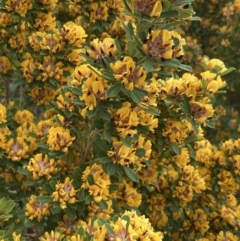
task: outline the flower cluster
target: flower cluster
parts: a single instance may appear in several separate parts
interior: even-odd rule
[[[222,61],[216,58],[201,57],[197,63],[197,72],[185,64],[195,52],[188,53],[187,48],[198,51],[196,39],[184,38],[185,32],[178,27],[184,22],[197,19],[191,7],[192,0],[181,1],[141,0],[74,0],[70,1],[56,0],[7,0],[0,4],[0,100],[0,194],[6,198],[0,199],[0,240],[21,241],[31,238],[43,241],[59,240],[68,241],[101,240],[171,240],[176,241],[236,240],[239,232],[240,207],[239,203],[240,139],[225,141],[220,146],[211,144],[205,137],[206,127],[212,127],[217,114],[224,117],[227,113],[223,106],[214,110],[214,100],[227,83],[224,76],[231,71]],[[239,11],[237,0],[234,6],[226,6],[221,13],[227,20],[235,13]],[[236,127],[236,122],[231,122],[231,127]]]

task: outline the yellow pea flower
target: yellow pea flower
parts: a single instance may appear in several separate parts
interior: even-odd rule
[[[47,144],[49,145],[49,149],[55,151],[59,151],[66,152],[68,151],[68,147],[72,146],[73,142],[75,139],[75,137],[71,137],[70,132],[69,130],[62,127],[51,127],[48,131],[49,135],[48,137]]]
[[[71,204],[73,204],[77,202],[76,196],[77,192],[77,190],[75,190],[72,184],[72,179],[71,181],[69,177],[67,177],[64,182],[65,183],[60,183],[62,182],[58,181],[55,187],[56,191],[52,193],[51,197],[53,198],[53,201],[58,202],[59,202],[62,209],[64,209],[66,208],[68,203]]]
[[[47,203],[42,203],[36,200],[36,196],[35,195],[31,195],[28,201],[28,202],[25,207],[25,214],[30,220],[37,219],[39,223],[45,216],[49,216],[50,214],[50,209],[51,205]]]

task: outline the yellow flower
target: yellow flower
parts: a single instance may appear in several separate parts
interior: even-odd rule
[[[136,111],[139,118],[139,124],[143,126],[147,126],[151,132],[154,132],[154,128],[155,130],[158,126],[158,119],[153,115],[148,113],[143,110],[139,109],[141,108],[136,108]]]
[[[42,6],[48,8],[48,10],[52,10],[57,6],[58,0],[49,0],[51,1],[47,0],[38,0],[41,5],[44,5]]]
[[[173,192],[173,197],[177,197],[180,201],[181,206],[183,207],[193,199],[193,191],[191,186],[177,186],[175,190]]]
[[[64,109],[70,112],[72,112],[74,110],[74,106],[71,102],[73,101],[74,97],[74,95],[70,92],[69,91],[65,93],[64,96],[64,98],[62,94],[60,94],[57,98],[56,102],[57,104],[59,109]]]
[[[25,47],[26,43],[26,34],[23,32],[19,33],[15,34],[17,35],[11,36],[11,38],[9,40],[9,44],[12,48],[16,49],[19,53],[22,53],[23,51],[23,47]]]
[[[151,224],[159,229],[161,229],[165,226],[167,225],[168,221],[168,217],[164,211],[164,210],[159,211],[155,210],[152,211],[154,212],[149,213],[149,218],[151,222]]]
[[[35,32],[28,37],[28,41],[33,50],[37,52],[40,51],[41,41],[44,37],[45,34],[42,32],[36,31],[38,32]]]
[[[23,138],[17,137],[16,140],[15,140],[11,138],[5,145],[5,151],[9,158],[13,161],[19,161],[23,158],[27,158],[28,157],[28,153],[27,155],[29,149],[27,144],[24,142]]]
[[[38,239],[41,241],[51,241],[55,240],[53,241],[58,241],[62,240],[61,235],[59,232],[55,231],[56,232],[52,231],[49,233],[50,232],[45,232],[44,236],[42,236]]]
[[[7,115],[6,107],[0,103],[0,124],[2,124],[6,122],[6,113]]]
[[[55,28],[56,28],[56,18],[54,17],[52,12],[46,12],[48,13],[41,12],[37,12],[37,17],[36,15],[34,27],[40,31],[46,31],[51,30]]]
[[[32,9],[32,1],[30,0],[7,0],[5,4],[6,9],[10,12],[15,12],[19,14],[20,16],[24,17],[26,14],[28,10]]]
[[[184,86],[183,82],[185,82],[181,79],[169,78],[168,80],[163,83],[164,89],[165,90],[167,95],[177,98],[180,98],[181,94],[185,93],[184,92]]]
[[[151,32],[147,39],[145,44],[143,44],[143,50],[150,56],[156,57],[160,59],[171,59],[173,54],[173,48],[174,44],[171,33],[167,30],[163,29],[165,30],[155,30]]]
[[[118,133],[121,137],[132,136],[137,133],[137,131],[136,127],[137,127],[139,123],[139,119],[137,115],[136,111],[132,110],[131,105],[132,104],[128,102],[124,102],[122,107],[116,111],[113,111],[112,116],[113,114],[114,123],[118,132]]]
[[[71,44],[76,47],[81,48],[83,43],[85,43],[85,42],[87,35],[82,27],[78,25],[73,22],[70,21],[63,25],[62,32],[62,36],[64,40],[69,42]]]
[[[181,121],[183,122],[167,120],[167,122],[164,130],[162,134],[164,136],[169,138],[170,142],[175,143],[182,143],[188,136],[190,129],[190,123],[185,120]]]
[[[122,195],[126,205],[129,207],[134,207],[136,208],[140,206],[142,202],[142,194],[137,192],[137,190],[126,183],[125,182],[123,194]]]
[[[73,236],[72,234],[68,241],[85,241],[85,238],[81,236],[78,234],[74,234]]]
[[[45,177],[48,179],[52,178],[51,177],[51,174],[56,173],[57,169],[55,167],[56,164],[54,159],[51,159],[49,160],[47,155],[44,156],[44,158],[42,153],[39,154],[36,154],[29,162],[27,166],[27,170],[31,172],[33,176],[33,179],[38,179],[41,177]]]
[[[179,59],[183,57],[184,55],[184,53],[183,46],[186,45],[185,39],[181,37],[181,36],[178,32],[174,31],[171,31],[171,33],[172,37],[177,39],[179,43],[177,46],[175,44],[173,48],[173,53],[172,57],[175,58],[179,58]]]
[[[136,65],[132,58],[128,56],[127,56],[120,60],[114,63],[116,64],[111,63],[110,66],[113,70],[115,79],[121,82],[126,89],[131,91],[136,87],[144,87],[146,84],[145,80],[146,78],[146,72],[144,68],[136,66]]]
[[[40,47],[42,50],[46,50],[50,52],[51,53],[55,53],[62,50],[63,48],[63,42],[59,32],[57,29],[51,29],[51,32],[49,33],[44,32],[44,34],[40,42]]]
[[[76,227],[78,223],[77,220],[68,218],[67,215],[64,215],[62,220],[61,221],[57,221],[58,227],[59,228],[61,229],[61,235],[64,236],[71,236],[75,234],[76,234],[76,230],[75,227]]]
[[[31,96],[36,104],[36,105],[40,105],[49,104],[49,102],[55,98],[56,92],[54,90],[50,89],[48,85],[46,85],[39,87],[35,87],[30,90],[29,95],[30,96]]]
[[[218,185],[220,186],[220,190],[223,192],[227,194],[231,194],[237,192],[238,188],[239,185],[237,184],[235,179],[231,173],[231,172],[224,170],[223,170],[217,175],[218,181]]]
[[[67,204],[73,204],[77,202],[76,196],[77,192],[77,190],[75,190],[72,184],[72,179],[71,181],[69,177],[67,177],[64,182],[65,183],[60,183],[62,182],[58,181],[55,187],[56,191],[52,193],[51,197],[53,198],[53,201],[58,202],[59,202],[62,209],[65,209],[67,206]]]
[[[43,120],[38,122],[37,127],[36,134],[41,137],[47,137],[49,130],[53,125],[53,121],[49,119],[47,120]]]
[[[30,53],[26,53],[24,57],[25,59],[21,64],[22,74],[23,72],[23,77],[26,79],[27,83],[31,83],[33,81],[35,77],[34,70],[37,69],[37,66],[34,59],[33,58]]]
[[[182,168],[187,165],[190,161],[190,158],[187,148],[181,148],[181,153],[179,155],[175,155],[172,157],[174,162],[175,163],[180,167]]]
[[[162,4],[160,0],[132,0],[132,3],[134,7],[135,8],[140,12],[148,16],[155,17],[159,17],[162,11]]]
[[[102,2],[92,2],[94,3],[90,3],[88,10],[89,10],[90,16],[90,20],[91,22],[95,22],[97,20],[103,21],[107,21],[108,15],[108,5],[106,3]]]
[[[101,77],[95,78],[94,80],[93,76],[90,77],[83,83],[82,88],[83,95],[79,98],[84,101],[86,105],[86,109],[87,107],[89,110],[93,110],[96,107],[98,102],[107,98],[106,93],[107,88],[108,86],[106,80]]]
[[[1,12],[0,15],[0,25],[4,27],[12,22],[13,22],[13,17],[11,13],[7,13]]]
[[[104,38],[103,42],[102,40],[101,42],[98,38],[91,41],[90,46],[91,44],[91,49],[87,50],[87,54],[92,58],[97,61],[102,61],[102,59],[106,56],[112,57],[113,56],[117,55],[118,51],[115,45],[115,42],[113,38]]]
[[[87,206],[88,214],[88,218],[90,218],[96,215],[97,217],[101,217],[108,220],[110,219],[112,213],[113,215],[114,211],[112,207],[112,200],[110,199],[108,200],[106,200],[106,202],[108,206],[109,207],[105,208],[104,209],[99,207],[96,203],[97,202],[92,202]]]
[[[73,49],[67,56],[68,60],[72,63],[77,66],[81,64],[84,60],[84,57],[81,56],[82,53],[84,53],[84,49]]]
[[[219,72],[217,73],[222,73],[228,69],[226,68],[224,63],[221,60],[217,59],[209,59],[209,58],[205,56],[203,59],[203,62],[206,66],[208,71],[209,70],[211,71],[215,66],[216,68],[216,66],[220,68]]]
[[[70,132],[69,130],[62,127],[52,127],[48,130],[49,134],[47,144],[49,145],[49,149],[53,151],[59,151],[66,152],[68,151],[68,147],[72,146],[73,142],[73,141],[75,138],[76,137],[71,137]]]
[[[43,71],[42,74],[42,76],[39,76],[38,79],[39,80],[44,82],[45,81],[49,78],[54,78],[59,81],[60,81],[63,76],[63,66],[64,66],[62,62],[56,62],[56,58],[53,56],[44,56],[44,58],[43,63],[39,65],[39,69]]]
[[[4,56],[0,56],[0,73],[5,74],[11,69],[11,64],[8,58]]]
[[[99,71],[95,68],[94,67],[87,64],[83,64],[81,65],[76,67],[73,74],[74,79],[71,82],[72,85],[76,86],[82,84],[83,80],[86,79],[91,78],[95,79],[100,77],[97,74]],[[94,71],[92,70],[93,68],[94,70]],[[99,74],[100,76],[100,73]]]
[[[212,105],[213,104],[208,104],[209,100],[208,97],[206,97],[202,99],[201,102],[194,101],[190,101],[191,109],[191,113],[192,115],[199,123],[204,124],[206,120],[212,117],[214,113],[214,111]]]
[[[131,147],[130,148],[125,145],[120,141],[119,141],[115,138],[113,138],[112,149],[112,150],[107,153],[109,157],[111,157],[114,163],[122,165],[127,166],[131,164],[136,162],[138,158],[135,154],[135,149]]]
[[[141,181],[144,185],[147,184],[153,184],[154,186],[154,181],[156,181],[157,177],[158,174],[156,170],[157,170],[157,166],[156,166],[155,162],[152,161],[152,164],[148,166],[143,167],[138,173],[139,177]]]
[[[46,203],[42,203],[36,200],[36,196],[35,195],[31,195],[28,201],[28,202],[25,207],[25,214],[30,220],[37,219],[39,223],[45,216],[49,216],[50,214],[50,204]]]
[[[13,241],[21,241],[21,234],[22,233],[18,234],[15,232],[13,232],[12,235]]]
[[[221,230],[217,236],[216,241],[227,241],[225,240],[230,241],[237,241],[238,239],[238,237],[230,232],[231,231],[224,232],[222,231]]]
[[[22,125],[22,124],[27,123],[32,123],[34,119],[34,115],[29,111],[25,109],[23,110],[21,110],[17,111],[13,119],[18,123]]]
[[[108,200],[109,194],[109,187],[111,183],[111,181],[109,175],[104,172],[101,165],[93,164],[92,166],[88,166],[83,173],[82,178],[83,183],[81,187],[85,189],[88,189],[89,192],[93,197],[96,202],[100,202],[102,200]],[[93,183],[89,183],[88,178],[89,175],[91,175],[93,179]]]

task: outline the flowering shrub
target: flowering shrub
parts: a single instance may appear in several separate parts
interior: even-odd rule
[[[226,141],[229,137],[238,139],[240,128],[239,110],[238,99],[240,71],[239,66],[240,66],[239,51],[239,28],[238,21],[239,23],[240,1],[238,0],[225,0],[220,3],[217,1],[208,1],[196,0],[196,8],[198,16],[200,16],[201,21],[189,22],[184,28],[186,39],[186,46],[185,59],[189,64],[192,63],[201,62],[204,54],[207,54],[211,58],[223,60],[227,67],[233,67],[237,69],[225,77],[227,82],[227,87],[224,95],[221,94],[216,96],[216,112],[218,119],[214,123],[217,128],[212,130],[208,129],[207,136],[213,142]],[[197,65],[193,71],[198,72],[202,70]]]
[[[0,3],[0,59],[1,93],[2,101],[0,105],[0,214],[0,238],[17,241],[31,238],[40,241],[63,240],[77,241],[86,240],[218,240],[238,240],[240,210],[238,201],[240,168],[239,163],[239,139],[224,142],[219,148],[204,138],[203,127],[212,127],[215,116],[213,104],[216,95],[226,84],[223,76],[230,72],[221,60],[203,58],[201,73],[193,75],[191,66],[184,64],[184,48],[186,41],[177,27],[184,22],[196,19],[191,6],[192,1],[128,0],[85,1],[5,0]]]

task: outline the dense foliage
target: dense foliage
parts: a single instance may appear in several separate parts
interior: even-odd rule
[[[55,0],[2,0],[0,4],[0,94],[2,100],[0,104],[0,240],[18,240],[31,239],[45,241],[69,240],[74,241],[100,240],[184,241],[195,240],[238,241],[240,225],[239,185],[240,181],[240,139],[225,141],[218,146],[210,143],[204,136],[204,127],[212,128],[217,117],[214,112],[215,98],[226,85],[225,76],[232,71],[220,59],[204,57],[193,68],[187,64],[188,59],[183,48],[190,46],[182,27],[189,22],[199,20],[192,8],[193,0],[108,0],[104,1],[86,0],[61,1]]]

